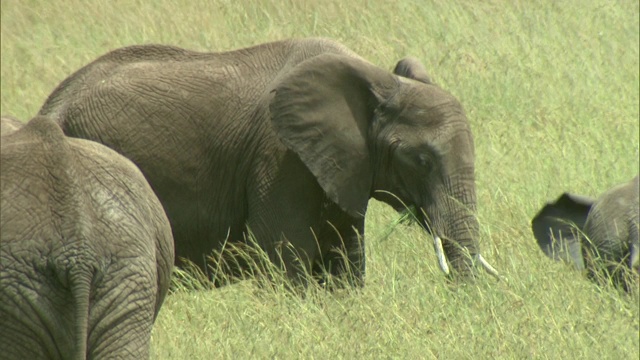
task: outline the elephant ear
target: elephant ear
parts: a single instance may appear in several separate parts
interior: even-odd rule
[[[398,61],[394,69],[393,73],[400,76],[416,80],[422,82],[426,84],[433,84],[432,80],[428,75],[426,70],[422,64],[419,60],[413,57],[406,57]]]
[[[562,260],[573,263],[579,270],[585,269],[580,240],[580,233],[584,227],[588,215],[594,202],[592,198],[567,193],[563,193],[554,203],[549,203],[539,211],[532,221],[532,229],[535,237],[540,247],[546,255],[555,260]]]
[[[378,88],[398,84],[392,75],[360,59],[337,54],[323,54],[300,63],[284,76],[274,87],[269,108],[272,122],[276,132],[283,143],[298,155],[315,177],[329,198],[352,216],[360,216],[364,214],[371,191],[372,181],[372,166],[367,141],[367,137],[374,110],[378,104]]]

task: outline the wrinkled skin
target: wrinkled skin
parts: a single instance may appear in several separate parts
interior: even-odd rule
[[[11,133],[19,129],[23,125],[21,121],[11,116],[7,115],[3,115],[0,119],[0,134],[1,136],[10,134]]]
[[[168,290],[170,273],[174,261],[171,228],[160,203],[138,169],[128,159],[99,144],[85,140],[66,138],[56,122],[45,117],[37,117],[16,131],[3,133],[9,119],[2,117],[1,159],[0,338],[1,357],[8,359],[90,359],[113,358],[141,359],[148,358],[152,325]]]
[[[605,192],[597,199],[566,193],[559,197],[556,202],[547,204],[532,220],[532,229],[540,247],[550,258],[571,262],[580,270],[586,269],[592,278],[602,278],[603,272],[606,278],[612,277],[615,283],[623,286],[628,290],[630,285],[624,275],[623,269],[632,269],[636,277],[639,272],[640,262],[639,256],[640,244],[638,229],[640,212],[639,207],[639,176],[630,181],[617,186]]]
[[[249,228],[258,243],[277,264],[282,260],[291,279],[296,280],[305,268],[318,276],[324,267],[331,275],[343,276],[349,264],[355,284],[362,285],[365,266],[363,234],[368,198],[375,197],[399,209],[414,205],[426,215],[419,222],[443,239],[448,262],[460,273],[469,274],[475,256],[479,254],[474,173],[474,145],[467,118],[460,103],[450,94],[434,85],[409,76],[427,73],[416,60],[405,61],[394,75],[369,63],[340,44],[324,39],[303,39],[270,43],[235,51],[219,53],[199,53],[169,46],[151,45],[122,48],[102,56],[66,79],[50,96],[39,112],[57,117],[66,134],[98,141],[125,155],[140,167],[164,206],[173,228],[177,256],[192,260],[205,269],[205,256],[228,242],[243,242]],[[334,250],[346,251],[348,263]]]

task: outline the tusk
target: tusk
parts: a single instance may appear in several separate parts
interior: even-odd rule
[[[434,236],[434,245],[439,264],[442,271],[448,276],[450,272],[446,257],[445,255],[441,238],[438,236]]]
[[[449,275],[450,271],[444,251],[442,241],[439,236],[434,236],[434,246],[438,259],[439,265],[442,271],[447,275]],[[498,280],[502,280],[502,278],[499,274],[497,270],[490,264],[487,261],[481,254],[476,255],[476,259],[489,274],[493,276]]]
[[[500,276],[496,269],[485,260],[481,254],[477,254],[477,259],[486,271],[491,275],[495,277],[499,280],[502,278]]]

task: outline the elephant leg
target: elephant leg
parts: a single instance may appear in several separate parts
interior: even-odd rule
[[[268,254],[271,261],[284,267],[288,278],[296,284],[304,284],[307,280],[306,274],[310,272],[311,266],[320,252],[317,239],[321,222],[322,203],[324,198],[324,193],[313,176],[294,153],[287,152],[278,159],[278,163],[266,167],[271,170],[265,174],[255,174],[249,184],[248,196],[249,200],[248,204],[249,208],[247,223],[248,231],[253,234],[257,243]]]
[[[42,279],[42,274],[34,268],[24,265],[23,259],[16,261],[4,253],[0,259],[0,314],[0,349],[2,349],[2,358],[13,359],[40,359],[61,357],[60,351],[73,352],[72,342],[66,334],[73,334],[72,330],[60,331],[64,327],[72,327],[66,318],[72,318],[72,309],[64,313],[65,317],[58,318],[53,299],[63,299],[71,304],[71,299],[56,281],[53,286]]]
[[[106,271],[95,278],[92,293],[93,300],[89,316],[89,337],[87,343],[90,347],[88,358],[100,358],[107,357],[145,359],[149,357],[149,348],[152,328],[155,318],[157,284],[156,269],[155,263],[141,259],[134,258],[115,261],[102,270]]]
[[[344,212],[335,203],[329,203],[325,205],[323,218],[327,220],[322,226],[320,240],[322,254],[322,261],[317,263],[314,269],[314,275],[318,276],[326,274],[346,280],[352,286],[361,288],[364,284],[364,280],[366,265],[364,231],[365,220],[364,216],[360,217],[353,217]]]

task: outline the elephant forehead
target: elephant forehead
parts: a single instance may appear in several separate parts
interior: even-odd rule
[[[464,111],[457,101],[452,98],[433,101],[426,100],[414,97],[414,101],[408,101],[405,105],[401,105],[399,114],[396,118],[395,123],[399,125],[406,125],[414,128],[414,132],[422,130],[433,133],[443,132],[448,129],[457,128],[463,129],[469,127]]]
[[[458,108],[462,108],[457,99],[451,94],[438,86],[431,84],[425,84],[420,82],[414,81],[413,85],[404,87],[409,95],[408,98],[412,104],[419,108],[427,109],[436,108],[443,106]]]

